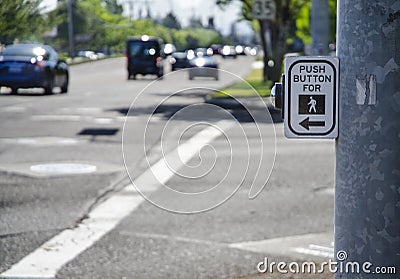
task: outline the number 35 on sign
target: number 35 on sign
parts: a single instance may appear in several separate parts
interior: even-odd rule
[[[276,16],[276,5],[274,0],[253,0],[253,6],[252,13],[254,18],[257,19],[275,20]]]

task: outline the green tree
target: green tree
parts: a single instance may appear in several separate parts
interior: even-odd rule
[[[276,19],[271,21],[261,20],[254,20],[252,14],[253,0],[236,0],[242,3],[241,19],[251,21],[254,25],[260,36],[264,52],[267,55],[264,55],[264,80],[270,80],[274,82],[279,81],[281,74],[283,59],[287,45],[287,39],[291,36],[297,35],[307,42],[310,33],[309,14],[309,10],[311,0],[275,0],[276,6]],[[270,31],[272,40],[270,53],[267,50],[267,43],[264,35],[267,30]],[[299,16],[304,20],[296,22],[297,26],[300,30],[300,32],[291,32],[290,28]],[[235,0],[216,0],[217,5],[223,7],[229,4]],[[336,10],[333,10],[330,14],[335,14]],[[330,1],[330,6],[336,0]],[[268,63],[271,59],[274,63]],[[336,17],[332,15],[331,18]]]
[[[311,31],[311,1],[309,1],[301,7],[299,12],[295,20],[296,26],[295,35],[299,38],[301,38],[304,43],[308,44],[312,44]],[[330,11],[329,15],[330,21],[329,19],[330,29],[329,27],[330,42],[336,42],[336,20],[337,0],[328,0],[329,7],[329,11]]]
[[[49,24],[53,26],[57,26],[57,38],[54,43],[56,47],[62,50],[67,50],[68,48],[68,0],[59,0],[57,8],[49,14]],[[72,4],[73,31],[74,37],[83,38],[84,34],[87,34],[88,26],[87,21],[87,17],[84,9],[82,6],[81,1],[73,1]]]
[[[169,12],[166,16],[162,21],[162,25],[168,28],[177,29],[181,29],[181,25],[179,21],[176,17],[172,12]]]
[[[144,19],[132,21],[117,13],[113,13],[103,0],[73,0],[73,7],[74,31],[76,49],[108,50],[123,51],[127,38],[133,36],[139,36],[145,34],[152,36],[157,36],[163,39],[165,43],[174,43],[179,50],[183,50],[200,46],[207,46],[213,43],[221,42],[221,38],[220,34],[213,30],[207,30],[203,28],[187,28],[181,29],[178,20],[174,21],[173,25],[165,26],[158,24],[150,19]],[[51,42],[57,49],[65,51],[68,49],[68,31],[67,0],[59,0],[57,9],[49,14],[49,26],[58,26],[58,37]],[[173,19],[170,15],[168,18]]]
[[[104,0],[106,7],[111,13],[117,15],[121,15],[123,11],[123,6],[119,4],[118,4],[117,0]]]
[[[197,18],[194,16],[189,19],[189,26],[193,28],[203,28],[203,24],[200,18]]]
[[[115,1],[104,2],[101,0],[74,0],[72,6],[74,33],[74,37],[76,49],[91,49],[95,50],[106,49],[122,45],[119,40],[124,40],[129,29],[128,20],[123,18],[121,14],[118,14],[118,7],[114,7]],[[68,45],[68,27],[67,0],[59,0],[57,9],[50,14],[50,25],[57,26],[58,32],[58,36],[54,43],[59,49],[66,50]],[[113,6],[115,9],[109,9]]]
[[[264,81],[270,80],[275,82],[280,80],[283,58],[283,56],[286,50],[286,41],[292,14],[290,7],[291,2],[296,1],[302,1],[300,0],[276,0],[276,19],[272,21],[260,20],[261,19],[255,20],[252,15],[253,1],[251,0],[239,0],[242,2],[241,19],[259,23],[258,24],[258,30],[262,43],[264,54],[265,54],[263,59],[264,63],[264,69],[263,73]],[[269,29],[271,36],[271,47],[270,52],[268,52],[265,34]],[[216,0],[217,5],[224,6],[230,4],[233,0]]]
[[[0,6],[0,43],[9,44],[18,38],[19,40],[28,38],[37,39],[44,30],[44,20],[39,7],[42,0],[32,0],[28,1],[24,0],[2,0]]]

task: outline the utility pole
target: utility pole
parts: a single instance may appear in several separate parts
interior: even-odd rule
[[[128,4],[128,16],[132,22],[134,18],[134,0],[127,0],[124,2]]]
[[[69,48],[69,54],[72,59],[75,56],[74,43],[73,16],[72,1],[74,0],[68,0],[67,6],[68,14],[68,30]]]
[[[349,273],[336,273],[334,278],[399,278],[400,270],[400,36],[400,2],[396,0],[356,0],[352,1],[338,0],[337,54],[340,61],[340,99],[339,136],[336,142],[335,221],[335,252],[344,251],[347,256],[335,261],[347,262],[371,262],[370,274],[363,272],[357,275]],[[398,275],[376,274],[375,267],[390,267],[395,267]]]
[[[312,0],[311,22],[312,44],[312,55],[328,55],[329,35],[329,9],[328,0]]]

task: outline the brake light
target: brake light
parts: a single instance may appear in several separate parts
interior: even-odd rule
[[[42,68],[43,66],[43,56],[39,56],[31,58],[30,62],[33,64],[37,64],[35,65],[39,68]]]
[[[31,64],[35,65],[35,71],[37,71],[44,67],[43,57],[41,56],[37,56],[39,57],[34,57],[30,59]]]

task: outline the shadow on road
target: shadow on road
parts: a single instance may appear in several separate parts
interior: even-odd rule
[[[192,104],[176,104],[172,103],[168,104],[162,104],[155,108],[153,107],[140,107],[131,109],[123,107],[109,110],[113,112],[117,112],[124,116],[133,117],[143,115],[156,115],[166,120],[179,121],[197,121],[212,122],[227,119],[227,112],[235,118],[239,123],[254,123],[256,119],[263,119],[261,122],[266,124],[271,123],[282,123],[281,113],[268,106],[268,110],[272,118],[266,117],[258,117],[266,114],[266,107],[252,108],[248,111],[244,106],[239,104],[233,105],[229,104],[225,105],[206,102],[206,103],[194,105]],[[212,104],[222,109],[211,110],[203,104]]]

